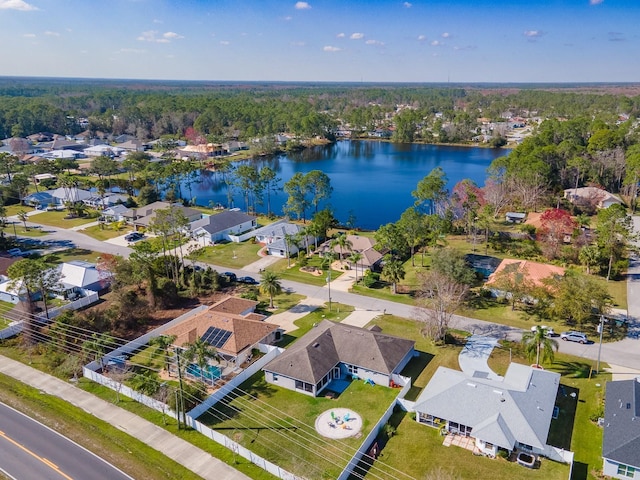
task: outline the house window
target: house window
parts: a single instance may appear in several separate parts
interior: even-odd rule
[[[277,376],[279,375],[273,374],[272,377],[273,381],[276,382],[277,382],[279,377]]]
[[[302,390],[308,392],[313,392],[313,386],[312,384],[296,380],[295,383],[295,388],[299,390]]]
[[[358,371],[358,367],[354,365],[352,365],[346,364],[346,366],[348,373],[352,375],[356,375]]]
[[[636,468],[629,466],[621,464],[619,464],[618,467],[617,474],[631,478],[634,478]]]
[[[518,442],[518,448],[524,450],[532,451],[533,449],[533,447],[529,445]]]

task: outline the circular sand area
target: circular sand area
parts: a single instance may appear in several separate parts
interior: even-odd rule
[[[338,439],[351,437],[359,433],[362,428],[362,419],[360,415],[349,409],[345,408],[333,408],[322,413],[318,416],[315,422],[316,431],[321,435],[327,438]]]

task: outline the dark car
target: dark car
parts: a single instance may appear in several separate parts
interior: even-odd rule
[[[231,272],[225,272],[221,274],[223,275],[221,276],[225,277],[228,282],[233,282],[237,281],[237,275]]]
[[[141,239],[145,237],[144,236],[142,233],[136,232],[132,232],[132,233],[125,235],[124,239],[129,242],[133,242]]]
[[[236,280],[240,283],[242,283],[251,285],[255,285],[259,283],[258,281],[251,277],[247,276],[243,277],[241,277]]]

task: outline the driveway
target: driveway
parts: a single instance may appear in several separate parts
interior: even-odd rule
[[[494,347],[498,345],[498,339],[496,338],[477,335],[473,335],[468,338],[465,346],[459,354],[459,365],[461,370],[466,374],[473,377],[500,381],[504,378],[498,375],[489,368],[487,362]]]

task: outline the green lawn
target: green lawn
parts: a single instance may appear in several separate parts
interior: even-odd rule
[[[41,237],[47,235],[49,232],[45,229],[38,227],[30,227],[25,229],[23,224],[17,222],[13,225],[15,225],[15,232],[18,236],[33,237]],[[7,225],[4,229],[5,235],[10,237],[14,235],[14,230],[12,225]]]
[[[242,268],[260,259],[257,253],[263,247],[259,244],[255,244],[249,241],[236,244],[232,242],[228,243],[205,247],[202,255],[198,257],[198,260],[203,262],[230,268]]]
[[[260,313],[271,315],[281,313],[288,310],[298,304],[307,297],[303,295],[288,292],[284,292],[279,295],[274,296],[273,303],[275,308],[272,310],[268,309],[270,300],[269,296],[261,293],[257,296],[260,303],[257,308],[260,310]]]
[[[316,418],[322,413],[333,408],[350,408],[363,418],[362,436],[366,435],[398,394],[398,390],[380,386],[372,386],[360,381],[354,381],[336,398],[312,397],[266,383],[263,372],[259,372],[240,386],[240,390],[218,403],[198,420],[232,437],[259,455],[289,471],[304,478],[323,479],[335,479],[346,465],[350,457],[362,442],[362,438],[353,437],[342,440],[327,440],[317,434],[314,427]]]
[[[301,271],[299,266],[296,265],[296,259],[293,258],[289,260],[285,259],[280,260],[269,267],[269,269],[275,271],[283,279],[319,286],[325,285],[327,276],[326,271],[322,270],[321,259],[318,255],[314,255],[308,258],[307,267],[316,267],[322,274],[314,274],[307,272]],[[331,269],[331,279],[334,280],[344,273],[343,271]]]
[[[281,347],[285,347],[308,332],[314,325],[324,320],[331,320],[337,322],[344,320],[354,309],[352,306],[334,302],[330,311],[327,304],[313,311],[293,323],[299,328],[291,332],[284,334],[282,339],[277,345]]]
[[[100,227],[100,225],[95,225],[81,230],[81,232],[95,239],[102,241],[108,240],[125,234],[131,230],[128,228],[118,230],[114,230],[106,226]]]
[[[72,248],[66,250],[54,252],[46,255],[47,258],[54,263],[61,263],[73,260],[80,260],[92,263],[96,263],[100,257],[100,253],[84,249],[76,248]]]
[[[65,219],[64,217],[68,215],[68,212],[64,211],[45,211],[29,218],[29,221],[39,224],[62,228],[71,228],[95,221],[98,216],[96,212],[91,212],[85,217],[81,218]]]
[[[378,282],[370,288],[365,286],[360,283],[351,287],[350,292],[365,296],[411,305],[415,304],[415,299],[411,296],[407,294],[393,294],[388,286],[383,285],[381,282]]]

